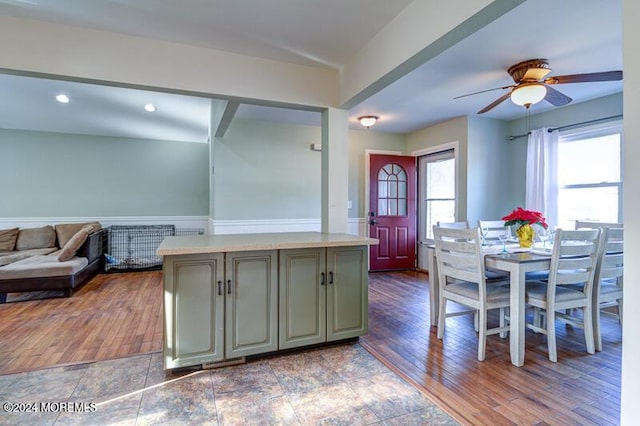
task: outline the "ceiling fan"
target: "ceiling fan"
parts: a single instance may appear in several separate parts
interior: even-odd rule
[[[516,84],[472,93],[456,97],[455,99],[501,89],[512,89],[479,111],[478,114],[486,113],[510,97],[515,104],[523,106],[528,109],[530,106],[543,100],[543,99],[555,106],[562,106],[571,102],[573,99],[550,86],[559,84],[622,80],[622,71],[612,71],[558,76],[545,78],[551,71],[547,59],[532,59],[520,62],[510,67],[507,71]]]

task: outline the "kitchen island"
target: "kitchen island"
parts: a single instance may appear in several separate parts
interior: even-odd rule
[[[164,364],[166,369],[197,365],[208,367],[244,360],[246,356],[347,339],[366,334],[368,321],[368,245],[377,244],[379,240],[346,234],[329,234],[315,232],[279,233],[166,237],[156,252],[163,257],[164,291]]]

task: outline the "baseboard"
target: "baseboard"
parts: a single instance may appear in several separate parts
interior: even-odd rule
[[[0,229],[12,228],[13,227],[30,228],[63,223],[78,223],[94,221],[98,221],[105,227],[113,225],[160,225],[171,224],[176,226],[176,228],[196,228],[208,230],[209,217],[203,216],[142,216],[120,217],[98,217],[93,216],[89,217],[24,217],[0,218]]]

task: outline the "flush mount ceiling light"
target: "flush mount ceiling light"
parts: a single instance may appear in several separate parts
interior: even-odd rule
[[[56,100],[61,103],[69,103],[70,100],[68,96],[63,94],[59,94],[56,96]]]
[[[547,93],[547,89],[542,83],[522,83],[513,90],[511,94],[511,99],[514,104],[528,108],[532,105],[537,103],[543,100]]]
[[[369,116],[362,116],[358,118],[358,120],[362,126],[363,126],[368,129],[370,127],[375,124],[379,117],[377,116],[367,115]]]
[[[153,112],[157,111],[157,107],[153,104],[149,103],[145,105],[144,108],[147,112]]]

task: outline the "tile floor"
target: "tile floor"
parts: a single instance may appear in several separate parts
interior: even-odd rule
[[[130,357],[121,359],[0,376],[0,402],[54,402],[94,403],[95,411],[88,412],[64,412],[63,407],[53,404],[48,407],[59,408],[57,412],[7,413],[0,407],[0,424],[67,425],[133,425],[156,424],[242,425],[277,424],[283,425],[350,424],[412,425],[456,425],[455,421],[416,389],[398,377],[359,345],[354,343],[261,359],[242,365],[211,370],[187,371],[176,374],[165,374],[160,353]]]

